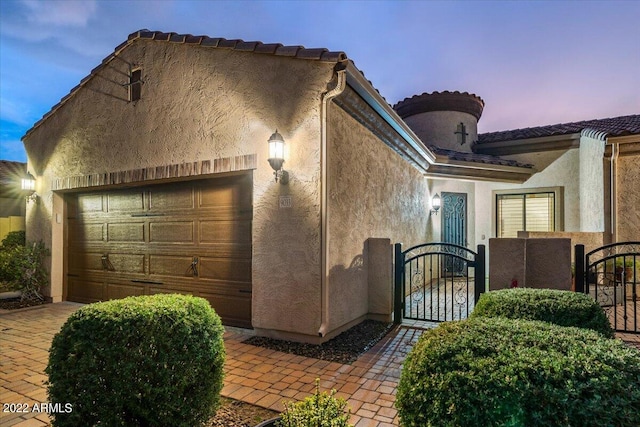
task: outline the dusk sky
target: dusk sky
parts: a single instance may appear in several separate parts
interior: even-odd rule
[[[190,1],[171,0],[149,1],[1,0],[0,8],[0,159],[27,161],[20,137],[134,31],[141,29],[305,46],[309,48],[320,47],[345,52],[391,105],[407,97],[425,92],[456,90],[474,93],[485,99],[485,109],[479,124],[479,132],[486,132],[640,113],[640,1],[539,1],[535,2],[435,1]]]

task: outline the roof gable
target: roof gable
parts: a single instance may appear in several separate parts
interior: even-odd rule
[[[301,59],[335,63],[347,61],[347,55],[341,51],[330,51],[325,48],[306,48],[302,46],[286,46],[279,43],[267,44],[257,41],[247,41],[236,39],[215,38],[202,35],[198,36],[187,34],[168,33],[143,29],[130,34],[125,42],[116,47],[113,52],[102,60],[101,64],[96,67],[77,85],[28,130],[22,138],[22,141],[61,107],[85,85],[102,69],[114,60],[127,47],[138,40],[146,40],[218,49],[223,49]]]

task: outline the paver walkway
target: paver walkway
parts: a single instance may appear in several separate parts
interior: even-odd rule
[[[242,343],[249,336],[245,330],[228,327],[224,337],[227,356],[223,396],[281,411],[283,401],[302,399],[313,392],[316,377],[321,379],[321,389],[336,389],[341,396],[347,399],[352,412],[351,423],[358,427],[382,427],[398,425],[397,413],[393,405],[402,362],[425,328],[432,327],[436,324],[412,321],[395,329],[374,347],[349,366],[288,354]],[[71,303],[57,303],[30,310],[0,314],[0,403],[28,403],[31,409],[34,403],[42,403],[47,401],[44,370],[48,359],[48,351],[52,339],[71,313],[82,305]],[[36,427],[49,425],[49,416],[45,413],[30,412],[26,413],[0,412],[0,423],[1,427]],[[640,335],[627,334],[618,336],[640,347]]]
[[[281,411],[283,401],[303,399],[314,391],[316,377],[321,379],[321,390],[334,389],[347,400],[352,412],[351,423],[359,427],[381,427],[398,425],[397,413],[393,405],[402,362],[411,348],[423,331],[418,324],[414,323],[410,326],[397,327],[380,342],[351,365],[346,365],[288,354],[242,343],[249,336],[245,330],[228,327],[224,337],[227,356],[223,396]],[[47,378],[44,372],[48,358],[48,351],[52,339],[71,313],[82,305],[72,303],[57,303],[30,310],[0,314],[0,403],[28,403],[31,409],[34,403],[48,402],[44,383]],[[0,426],[35,427],[49,425],[49,416],[43,412],[13,413],[1,412],[0,417]]]

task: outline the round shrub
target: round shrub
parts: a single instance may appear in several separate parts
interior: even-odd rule
[[[350,410],[344,412],[347,405],[346,400],[340,397],[335,396],[337,390],[333,390],[329,393],[320,391],[319,379],[316,379],[316,389],[314,395],[307,397],[303,401],[285,403],[285,408],[280,417],[275,423],[275,427],[301,427],[305,426],[316,427],[354,427],[348,423],[350,416]]]
[[[608,337],[613,338],[614,334],[606,315],[596,300],[588,295],[574,292],[547,289],[515,288],[484,293],[481,297],[469,318],[486,317],[503,317],[513,319],[538,320],[552,323],[562,326],[571,326],[595,330]]]
[[[404,362],[396,398],[402,427],[447,426],[640,426],[640,352],[617,340],[608,339],[596,332],[579,328],[563,327],[544,322],[495,318],[484,318],[457,322],[445,323],[423,334]]]
[[[219,317],[204,299],[182,295],[155,295],[134,297],[87,305],[73,313],[53,340],[46,372],[49,376],[48,394],[51,403],[72,404],[71,412],[55,414],[53,426],[179,426],[192,427],[202,424],[216,412],[223,383],[223,368],[225,357],[223,338],[224,331]]]

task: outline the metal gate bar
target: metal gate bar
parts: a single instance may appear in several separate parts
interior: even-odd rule
[[[638,306],[640,298],[640,242],[621,242],[603,246],[585,254],[584,245],[575,245],[575,291],[585,293],[592,296],[603,308],[609,319],[614,330],[618,332],[640,334],[640,310]]]
[[[438,322],[462,319],[468,317],[480,296],[485,290],[485,245],[478,245],[478,252],[474,252],[462,246],[446,243],[430,243],[415,246],[403,251],[399,242],[395,247],[395,282],[394,321],[400,324],[403,318]]]

